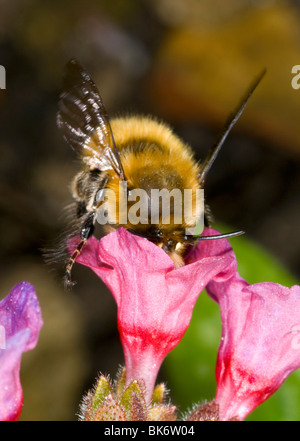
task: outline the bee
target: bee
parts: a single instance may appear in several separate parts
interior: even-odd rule
[[[127,218],[122,222],[124,211],[133,205],[125,206],[119,203],[130,196],[135,189],[143,190],[148,197],[153,189],[172,191],[176,188],[182,192],[186,189],[192,189],[191,203],[194,205],[197,190],[203,189],[207,174],[230,131],[241,115],[250,97],[261,79],[263,74],[254,82],[241,104],[231,117],[216,144],[211,147],[204,161],[196,162],[190,147],[177,137],[167,125],[151,117],[133,116],[109,119],[100,94],[93,80],[77,60],[72,59],[67,63],[57,118],[58,127],[62,130],[64,138],[79,155],[82,163],[82,169],[75,177],[71,185],[75,220],[75,229],[79,238],[77,247],[68,259],[65,270],[65,284],[68,288],[73,285],[71,278],[72,267],[89,237],[93,234],[97,217],[103,205],[103,193],[109,191],[116,195],[117,209],[107,200],[106,217],[109,221],[103,226],[104,234],[117,229],[122,226],[132,233],[148,239],[164,250],[172,259],[176,269],[184,264],[184,258],[190,246],[198,241],[226,238],[244,234],[240,231],[212,236],[202,236],[198,234],[187,234],[187,228],[196,227],[200,213],[193,207],[193,215],[179,223],[175,222],[174,205],[170,207],[171,216],[168,223],[162,221],[162,203],[158,209],[158,216],[153,224],[149,208],[144,217],[146,222],[136,223]],[[209,226],[209,209],[204,209],[204,224]]]

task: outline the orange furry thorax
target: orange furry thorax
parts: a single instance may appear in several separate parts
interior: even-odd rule
[[[199,189],[199,183],[197,177],[199,170],[199,166],[195,161],[190,147],[182,142],[171,130],[168,126],[149,117],[130,117],[126,118],[120,118],[111,120],[111,126],[116,146],[119,152],[124,171],[126,183],[129,189],[133,189],[138,188],[146,190],[149,194],[152,189],[166,189],[170,191],[177,189],[181,190],[188,189],[194,190],[193,197],[196,198],[196,189]],[[119,188],[120,180],[117,174],[111,173],[108,181],[106,187],[114,192],[119,203]],[[174,224],[170,223],[169,227],[164,227],[165,232],[174,230]],[[127,229],[134,226],[127,225]],[[180,228],[188,225],[184,224]],[[138,227],[143,230],[143,226]]]

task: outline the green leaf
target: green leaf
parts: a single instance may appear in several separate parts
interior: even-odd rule
[[[154,389],[152,396],[152,405],[157,405],[162,404],[165,397],[166,392],[166,388],[164,384],[162,383],[160,384],[158,384]]]
[[[214,372],[221,331],[219,308],[207,295],[204,290],[199,297],[195,307],[190,325],[180,344],[169,354],[163,366],[168,379],[168,385],[172,402],[183,412],[192,408],[193,404],[206,400],[212,400],[215,396],[216,385]],[[286,270],[281,263],[257,244],[243,236],[231,239],[231,243],[235,252],[238,263],[238,270],[241,276],[251,284],[266,281],[278,283],[289,287],[300,282]],[[248,416],[247,420],[300,420],[300,370],[292,374],[275,394]],[[219,231],[232,231],[227,227],[219,227]]]
[[[133,380],[125,390],[119,403],[122,408],[126,414],[127,420],[132,420],[133,415],[132,415],[137,407],[142,408],[145,415],[146,413],[146,405],[143,388],[141,384],[137,380]],[[140,404],[140,406],[137,405]]]
[[[93,397],[93,401],[92,406],[93,410],[97,410],[97,409],[102,403],[105,399],[107,395],[112,394],[112,391],[111,386],[109,380],[105,376],[101,375],[98,380],[97,383]]]

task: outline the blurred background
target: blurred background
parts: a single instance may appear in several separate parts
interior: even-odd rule
[[[87,69],[97,84],[110,115],[133,113],[153,114],[169,123],[180,136],[193,147],[197,159],[202,159],[255,77],[266,67],[267,72],[211,170],[206,185],[206,194],[218,227],[224,231],[244,229],[246,238],[231,240],[239,260],[240,273],[250,282],[267,280],[291,285],[300,279],[300,135],[299,131],[300,91],[292,88],[292,66],[300,64],[300,1],[254,0],[136,0],[129,1],[84,0],[0,0],[0,64],[6,68],[6,90],[0,90],[0,256],[0,298],[4,297],[16,283],[26,279],[35,285],[43,312],[44,326],[36,349],[23,355],[21,376],[24,392],[23,420],[75,420],[82,394],[91,388],[99,372],[115,376],[123,359],[116,322],[116,307],[111,294],[89,269],[75,265],[74,276],[78,283],[71,292],[64,292],[59,271],[46,265],[41,250],[52,246],[64,227],[63,208],[70,201],[69,182],[80,167],[76,155],[64,141],[56,126],[57,105],[65,63],[75,56]],[[194,314],[192,325],[181,343],[166,360],[159,379],[167,382],[173,403],[183,412],[195,401],[214,398],[214,367],[220,334],[219,310],[203,293]],[[259,419],[300,419],[300,376],[295,372],[282,389],[250,418]]]

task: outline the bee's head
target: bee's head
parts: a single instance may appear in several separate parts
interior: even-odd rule
[[[137,229],[127,229],[133,234],[138,235],[148,239],[168,254],[173,261],[176,269],[177,268],[184,265],[184,256],[188,247],[191,245],[190,242],[186,241],[184,237],[184,230],[178,230],[174,231],[174,229],[170,228],[170,225],[160,225],[158,226],[152,226],[142,231]]]

